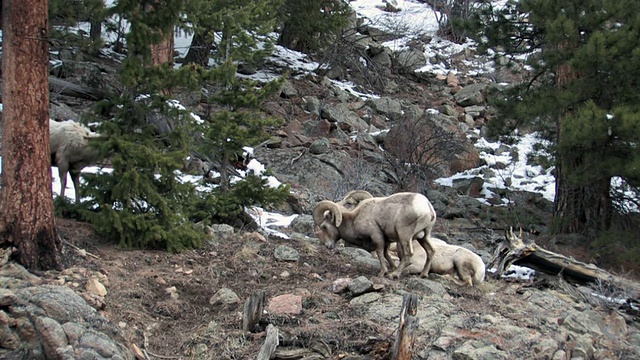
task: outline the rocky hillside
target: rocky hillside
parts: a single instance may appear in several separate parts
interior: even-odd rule
[[[481,162],[475,143],[493,114],[487,103],[488,90],[498,81],[514,80],[512,73],[499,67],[487,75],[464,75],[469,63],[479,61],[471,50],[425,58],[416,50],[434,40],[425,38],[398,52],[381,45],[390,36],[367,26],[355,26],[353,48],[367,50],[380,71],[357,71],[340,62],[324,73],[310,73],[274,60],[263,65],[271,72],[293,74],[277,97],[265,102],[264,111],[285,118],[285,125],[273,131],[271,140],[255,149],[255,156],[281,181],[291,184],[295,196],[276,211],[299,215],[290,227],[279,230],[289,235],[290,240],[218,225],[208,229],[206,247],[177,254],[145,250],[123,251],[97,237],[88,225],[59,218],[58,224],[65,243],[66,271],[31,274],[8,260],[8,251],[0,264],[0,358],[15,359],[169,359],[255,359],[265,341],[267,325],[276,326],[280,335],[274,359],[389,359],[395,339],[404,294],[419,295],[414,359],[640,359],[640,333],[637,292],[611,284],[574,285],[559,277],[541,274],[528,281],[492,277],[476,288],[463,287],[434,275],[425,280],[409,274],[397,281],[377,277],[379,261],[362,249],[341,247],[335,252],[326,249],[318,242],[310,213],[317,200],[336,199],[353,189],[366,189],[379,196],[397,191],[398,184],[426,194],[437,211],[436,235],[450,243],[470,248],[489,264],[507,226],[520,225],[531,231],[524,235],[551,250],[589,262],[583,239],[575,237],[545,238],[553,205],[538,194],[505,190],[487,202],[478,200],[486,176],[490,176],[491,168],[447,188],[428,181],[414,181],[402,171],[405,160],[428,166],[428,180],[477,167]],[[109,57],[91,58],[77,49],[67,49],[58,54],[64,65],[54,73],[77,85],[118,89],[114,75],[119,62]],[[51,117],[57,120],[76,119],[94,103],[57,92],[52,93]],[[253,328],[243,329],[244,303],[253,296],[265,299],[265,311]],[[445,61],[452,70],[447,76],[413,71],[426,63]],[[435,144],[447,151],[417,158],[406,157],[406,143],[421,149]],[[190,110],[198,114],[202,107],[191,93],[174,94]],[[427,143],[415,143],[415,134],[432,133]],[[360,85],[358,92],[340,85],[345,79]],[[502,203],[502,198],[508,198],[513,206],[491,206]],[[515,152],[506,144],[502,149],[484,151]],[[380,97],[361,96],[374,90]]]

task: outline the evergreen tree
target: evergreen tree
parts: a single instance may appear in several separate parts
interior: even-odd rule
[[[178,176],[191,145],[189,133],[195,120],[183,111],[171,106],[166,97],[167,90],[177,86],[193,86],[199,84],[200,79],[187,68],[176,70],[168,63],[153,67],[151,47],[165,39],[165,34],[171,32],[181,10],[182,1],[166,1],[162,7],[150,7],[139,1],[121,1],[117,3],[117,11],[131,21],[130,31],[125,39],[130,55],[123,61],[119,75],[124,88],[107,106],[113,111],[113,119],[104,122],[98,130],[106,139],[98,145],[101,152],[108,156],[114,171],[97,175],[87,175],[87,189],[93,200],[87,203],[92,210],[85,213],[98,231],[124,247],[160,247],[172,250],[200,246],[201,237],[189,220],[188,209],[195,200],[195,185],[182,182]],[[159,122],[167,122],[173,131],[165,132]]]
[[[242,146],[253,145],[267,137],[265,130],[278,121],[261,115],[259,109],[262,102],[280,88],[281,79],[262,86],[236,77],[236,67],[229,60],[207,71],[199,66],[185,66],[175,69],[169,62],[153,67],[152,46],[163,41],[179,19],[184,3],[178,0],[166,2],[166,7],[145,6],[142,1],[120,0],[115,10],[131,22],[130,32],[126,36],[128,56],[120,68],[120,76],[124,89],[109,106],[114,115],[112,120],[104,123],[99,130],[107,139],[98,146],[105,155],[109,154],[113,172],[88,177],[88,190],[95,200],[88,204],[92,210],[85,212],[97,229],[125,247],[164,247],[170,250],[199,246],[201,236],[194,228],[194,221],[210,221],[229,220],[242,213],[244,206],[277,202],[289,193],[287,186],[271,190],[261,177],[252,176],[230,184],[226,166],[242,153]],[[188,153],[195,145],[198,152],[214,155],[222,165],[222,185],[199,197],[194,184],[182,182],[178,174]],[[186,112],[171,106],[166,95],[175,87],[195,89],[213,88],[212,96],[205,100],[212,105],[211,116],[200,124]],[[244,52],[232,47],[228,53],[239,57]],[[240,48],[238,36],[229,43]],[[193,144],[194,134],[200,134],[199,144]]]
[[[103,41],[101,37],[102,29],[102,22],[106,19],[107,11],[103,0],[50,0],[48,10],[52,28],[51,38],[57,40],[51,43],[56,46],[67,46],[70,44],[78,44],[84,47],[91,53],[96,53],[103,45]],[[79,31],[70,32],[57,30],[62,26],[66,31],[70,27],[77,27],[81,22],[90,22],[89,37]]]
[[[609,229],[614,212],[611,188],[611,178],[619,175],[626,183],[638,186],[640,178],[640,154],[636,148],[640,138],[640,26],[640,3],[633,0],[561,0],[557,1],[535,0],[509,1],[504,8],[498,11],[487,6],[477,19],[478,39],[484,49],[502,49],[509,56],[528,54],[528,64],[531,68],[529,80],[510,89],[503,94],[499,105],[503,119],[493,122],[494,128],[510,123],[515,126],[526,123],[544,131],[555,142],[556,190],[554,213],[557,220],[555,232],[589,232]]]
[[[47,41],[40,41],[47,30],[47,0],[4,0],[2,16],[3,33],[2,62],[3,93],[2,134],[2,171],[0,193],[0,247],[5,248],[15,247],[19,250],[15,254],[21,264],[30,269],[61,270],[61,242],[54,223],[54,209],[51,186],[49,138],[49,104],[48,71],[49,50]]]
[[[185,24],[194,34],[190,50],[186,56],[185,63],[193,63],[205,66],[209,65],[209,60],[213,59],[215,63],[223,63],[227,61],[239,61],[251,64],[263,58],[270,53],[272,46],[272,41],[269,35],[274,31],[279,9],[284,0],[237,0],[233,1],[213,0],[188,0],[187,4]]]
[[[236,67],[228,62],[210,71],[211,76],[207,79],[218,89],[217,93],[207,99],[211,114],[201,125],[200,131],[204,138],[197,148],[199,153],[209,154],[210,158],[218,160],[221,183],[210,192],[197,207],[196,220],[222,221],[227,222],[243,213],[244,207],[258,205],[266,206],[282,202],[289,194],[289,186],[269,187],[266,180],[254,174],[249,174],[244,178],[231,181],[231,175],[228,171],[238,159],[242,158],[246,146],[254,146],[269,138],[267,130],[281,124],[281,120],[267,116],[260,111],[260,107],[267,98],[274,95],[281,89],[283,78],[262,84],[249,80],[236,77]]]
[[[330,44],[333,43],[342,32],[347,24],[351,10],[349,3],[341,0],[286,0],[281,13],[282,28],[278,43],[283,46],[295,50],[307,53],[314,53],[320,51]]]

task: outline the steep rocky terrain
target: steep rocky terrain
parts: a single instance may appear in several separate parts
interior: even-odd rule
[[[289,228],[278,229],[289,235],[289,239],[217,225],[208,230],[206,247],[177,254],[146,250],[123,251],[97,237],[88,224],[58,218],[58,225],[65,244],[65,271],[31,274],[8,260],[4,252],[0,270],[0,357],[11,359],[36,358],[245,359],[255,358],[263,344],[269,323],[277,327],[281,336],[275,359],[388,359],[394,342],[404,293],[419,295],[414,359],[640,359],[639,312],[631,303],[615,303],[606,298],[639,300],[638,292],[611,284],[574,285],[560,277],[541,275],[529,281],[490,277],[477,288],[462,287],[434,275],[427,279],[407,275],[397,281],[377,277],[378,261],[365,251],[353,248],[325,249],[317,240],[310,210],[319,199],[337,199],[349,190],[363,188],[377,195],[393,193],[402,174],[381,146],[389,147],[407,140],[393,127],[416,118],[424,121],[428,129],[441,128],[458,135],[453,160],[434,166],[435,175],[443,176],[481,165],[477,149],[472,145],[493,115],[485,96],[496,80],[509,80],[513,75],[502,68],[484,76],[464,76],[465,64],[477,58],[471,51],[461,51],[446,60],[458,72],[440,76],[408,71],[434,59],[421,59],[384,48],[372,28],[357,31],[359,45],[376,49],[375,62],[389,67],[389,72],[375,72],[377,82],[370,81],[373,74],[350,72],[338,64],[325,74],[315,74],[287,68],[273,61],[264,65],[274,72],[293,72],[279,96],[264,103],[264,110],[287,120],[281,129],[274,129],[271,140],[255,149],[255,156],[281,181],[291,184],[295,196],[276,211],[299,215]],[[593,260],[581,238],[545,238],[552,205],[538,194],[505,190],[486,202],[477,200],[487,171],[472,179],[461,180],[449,188],[428,182],[405,184],[428,195],[439,216],[434,233],[444,240],[474,250],[488,263],[507,226],[521,226],[531,231],[524,236],[556,252],[588,262]],[[109,58],[91,59],[74,48],[60,52],[66,80],[80,85],[101,84],[105,88],[117,88],[114,78],[117,62]],[[59,94],[52,94],[52,119],[76,119],[93,103]],[[242,330],[244,301],[263,290],[267,305],[261,320],[252,331]],[[366,99],[340,86],[335,80],[348,80],[373,85],[382,96]],[[197,113],[201,106],[188,92],[175,95],[189,109]],[[511,206],[500,206],[503,197],[511,200]],[[514,152],[507,144],[498,151]]]

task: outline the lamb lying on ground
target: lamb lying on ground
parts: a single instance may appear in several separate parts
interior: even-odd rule
[[[476,285],[484,281],[485,275],[485,264],[479,256],[469,250],[459,246],[449,244],[439,239],[431,237],[430,242],[435,250],[435,254],[431,264],[431,272],[442,275],[444,275],[460,285],[467,284],[471,286]],[[414,245],[414,254],[410,259],[410,264],[407,268],[410,274],[420,274],[426,261],[426,253],[422,247]],[[391,257],[395,259],[399,258],[397,252],[395,243],[389,247]]]

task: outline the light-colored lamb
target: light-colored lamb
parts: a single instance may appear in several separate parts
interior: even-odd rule
[[[51,164],[58,167],[61,184],[61,196],[64,197],[66,187],[67,173],[70,173],[75,191],[76,203],[80,202],[79,183],[79,176],[82,169],[87,166],[93,164],[101,158],[97,150],[89,146],[89,139],[101,136],[84,126],[71,120],[60,122],[50,120],[49,124],[50,136],[50,144]]]
[[[396,241],[403,250],[399,266],[388,275],[396,279],[409,264],[409,260],[413,254],[413,245],[411,240],[415,238],[429,256],[420,275],[426,277],[429,272],[434,251],[429,241],[429,237],[436,218],[436,214],[430,202],[425,196],[415,193],[398,193],[387,197],[366,199],[360,202],[356,208],[350,210],[333,202],[326,200],[320,202],[314,207],[313,214],[314,222],[319,226],[321,231],[319,235],[327,247],[333,248],[338,240],[342,239],[349,244],[367,249],[374,249],[379,258],[381,267],[380,276],[387,274],[386,258],[390,266],[393,270],[394,264],[388,253],[389,244]]]
[[[446,276],[455,282],[460,285],[466,284],[470,286],[477,285],[485,280],[486,267],[480,256],[465,248],[458,246],[449,244],[442,240],[432,237],[430,241],[435,250],[435,254],[431,266],[431,272]],[[420,273],[426,261],[426,253],[418,247],[410,260],[410,264],[407,271],[412,274]],[[394,243],[390,247],[391,257],[395,259],[400,258]]]

